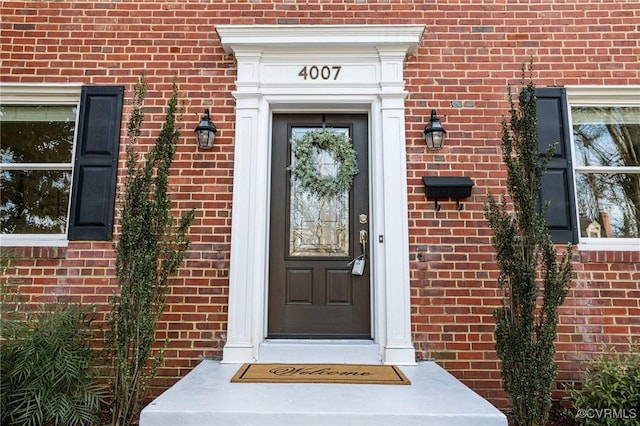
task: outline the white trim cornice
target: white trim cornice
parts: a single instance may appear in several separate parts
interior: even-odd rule
[[[415,52],[425,29],[424,25],[408,25],[217,25],[216,29],[226,54],[235,54],[237,50],[251,46],[256,46],[286,48],[305,47],[322,47],[328,49],[336,46],[343,47],[347,46],[352,49],[361,49],[365,47],[378,48],[389,46],[404,46],[400,49],[411,55]]]
[[[573,105],[614,105],[618,106],[629,105],[638,105],[640,102],[640,85],[614,86],[604,86],[586,85],[584,86],[566,86],[566,91],[569,103]]]
[[[79,102],[81,92],[82,84],[76,83],[0,83],[0,102],[4,103],[19,104],[57,104],[61,103],[68,104],[74,104]]]

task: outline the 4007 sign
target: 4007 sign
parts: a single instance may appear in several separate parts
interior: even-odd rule
[[[301,77],[305,80],[337,80],[341,70],[342,66],[330,65],[304,65],[301,69],[297,75]]]

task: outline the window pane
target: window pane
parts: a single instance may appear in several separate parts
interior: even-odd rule
[[[57,234],[66,232],[66,228],[71,178],[71,171],[51,171],[43,170],[21,171],[9,171],[5,170],[0,172],[0,216],[1,232],[5,234]]]
[[[75,125],[76,106],[5,106],[0,106],[0,139],[2,143],[0,154],[3,163],[71,163]]]
[[[640,107],[572,107],[573,128],[576,158],[575,157],[576,166],[602,166],[607,167],[630,166],[640,166]]]
[[[290,189],[289,250],[289,256],[349,256],[349,192],[345,191],[335,196],[320,196],[303,188],[298,179],[292,176]],[[317,149],[312,153],[312,162],[322,176],[335,176],[338,172],[339,165],[328,151]],[[306,132],[316,130],[313,128],[292,128],[292,139],[302,138]],[[291,158],[291,165],[295,164],[296,158],[292,149]],[[337,132],[348,133],[348,129],[333,129]]]
[[[596,238],[640,238],[640,174],[577,173],[576,178],[579,216],[580,222],[581,236]]]

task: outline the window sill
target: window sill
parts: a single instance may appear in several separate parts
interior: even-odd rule
[[[581,238],[577,248],[582,251],[640,251],[640,239],[631,238],[629,239],[603,238]]]
[[[0,246],[5,247],[68,247],[68,241],[65,236],[59,235],[0,235]]]

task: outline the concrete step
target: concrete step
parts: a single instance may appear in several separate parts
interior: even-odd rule
[[[411,381],[411,385],[288,384],[231,383],[230,378],[240,369],[240,364],[223,364],[217,361],[204,360],[195,369],[141,411],[140,426],[218,426],[222,425],[313,426],[392,426],[399,425],[460,426],[507,426],[507,419],[502,413],[439,366],[434,362],[421,362],[414,366],[399,367]]]
[[[382,364],[379,346],[371,340],[315,340],[281,339],[271,340],[267,339],[259,345],[259,363],[281,363],[285,362],[298,363],[324,363],[357,364]]]

